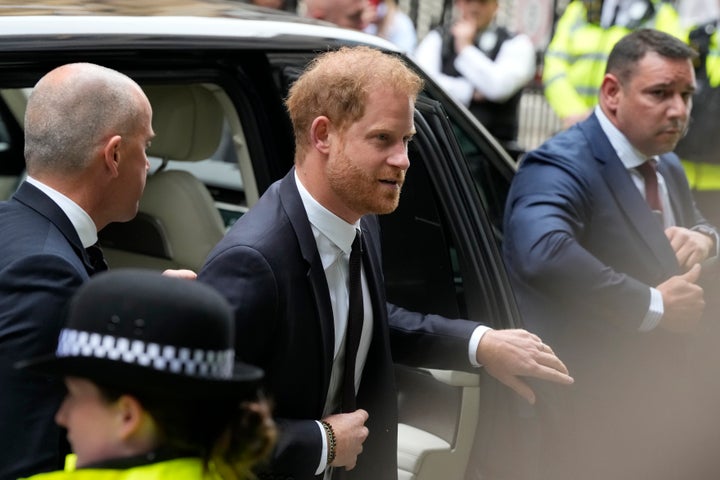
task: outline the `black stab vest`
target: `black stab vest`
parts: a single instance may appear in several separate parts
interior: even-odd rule
[[[521,89],[504,102],[499,103],[488,100],[470,102],[469,109],[478,120],[501,142],[511,142],[517,139],[519,120],[519,104],[522,93]],[[514,36],[505,27],[491,27],[478,34],[475,39],[474,45],[493,61],[497,56],[503,43]],[[447,75],[455,77],[461,77],[460,73],[455,69],[454,64],[456,56],[453,37],[449,29],[439,27],[438,31],[442,38],[442,72]],[[497,35],[495,44],[489,49],[484,49],[480,37],[486,32],[493,32]]]

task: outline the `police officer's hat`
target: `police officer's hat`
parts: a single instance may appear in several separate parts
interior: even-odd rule
[[[264,374],[259,368],[243,363],[236,363],[234,346],[235,334],[232,310],[226,300],[212,288],[196,281],[163,276],[155,272],[133,269],[122,269],[102,273],[93,277],[80,288],[71,300],[65,325],[61,332],[55,354],[20,362],[17,366],[42,373],[86,378],[103,385],[135,392],[151,392],[198,397],[233,396],[241,397],[256,390]]]

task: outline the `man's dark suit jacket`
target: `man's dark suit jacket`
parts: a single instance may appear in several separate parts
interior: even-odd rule
[[[572,460],[571,448],[580,448],[581,478],[657,478],[623,465],[621,458],[606,454],[626,447],[631,463],[648,455],[660,466],[663,455],[659,449],[645,453],[645,444],[654,445],[657,438],[674,436],[661,428],[668,417],[676,418],[679,404],[669,405],[682,388],[685,338],[658,328],[645,334],[638,331],[650,304],[650,289],[682,271],[659,221],[647,205],[593,114],[589,119],[561,133],[527,155],[514,178],[507,201],[504,228],[504,257],[526,328],[540,335],[567,365],[576,383],[564,392],[547,385],[555,394],[549,402],[550,429],[564,424],[571,435],[563,457]],[[658,168],[666,182],[677,226],[690,227],[707,224],[696,208],[683,170],[676,154],[662,154]],[[636,441],[631,447],[624,443],[632,439]],[[562,423],[574,418],[578,424]],[[538,412],[544,407],[541,399]]]
[[[279,442],[268,470],[260,478],[292,478],[299,480],[314,478],[321,454],[321,434],[315,421],[321,418],[330,378],[334,344],[334,325],[328,287],[315,240],[294,179],[294,168],[284,178],[273,184],[254,207],[239,220],[211,253],[199,274],[199,280],[211,284],[227,297],[234,308],[237,322],[237,355],[243,360],[264,368],[267,376],[267,389],[274,404],[274,414],[280,430]],[[449,320],[433,315],[420,315],[386,304],[381,263],[379,222],[373,216],[362,218],[361,225],[365,245],[364,266],[372,299],[374,322],[373,335],[358,394],[358,407],[369,411],[369,434],[355,469],[349,472],[348,478],[383,480],[397,478],[397,402],[392,360],[430,367],[469,370],[468,341],[477,323],[464,320]]]
[[[62,324],[65,304],[92,271],[77,233],[69,219],[51,199],[29,183],[23,183],[9,201],[0,203],[0,328],[0,479],[15,479],[42,471],[61,469],[68,448],[63,432],[54,422],[54,416],[65,393],[60,379],[52,379],[15,370],[12,365],[17,361],[54,351]]]

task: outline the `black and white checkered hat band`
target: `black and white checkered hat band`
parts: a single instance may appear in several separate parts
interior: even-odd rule
[[[113,360],[150,368],[160,371],[219,379],[228,379],[232,377],[234,362],[234,349],[217,351],[198,349],[183,348],[155,343],[147,343],[139,340],[70,329],[63,329],[60,336],[56,356],[60,358],[65,357],[90,357]]]

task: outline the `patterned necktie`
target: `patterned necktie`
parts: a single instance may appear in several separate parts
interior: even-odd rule
[[[93,275],[102,271],[108,270],[108,266],[101,249],[97,244],[95,244],[90,246],[85,249],[91,266],[93,270]]]
[[[363,309],[363,300],[361,280],[362,246],[361,232],[357,231],[353,242],[349,262],[349,307],[345,349],[345,360],[342,395],[342,412],[351,412],[356,409],[355,386],[355,364],[362,331],[364,314]]]

